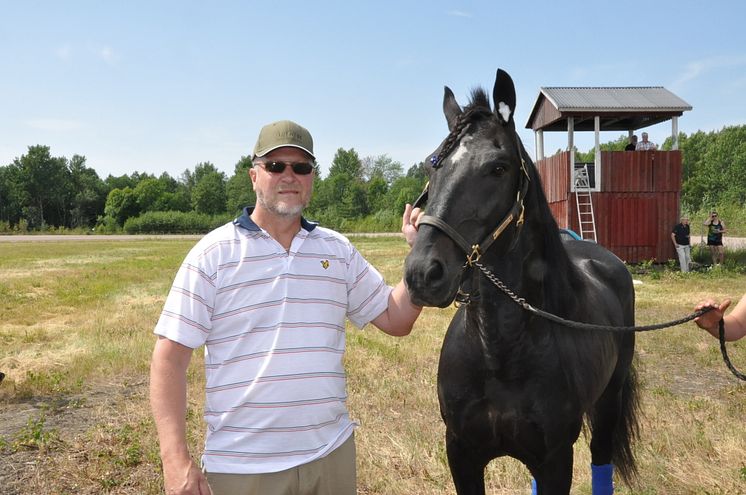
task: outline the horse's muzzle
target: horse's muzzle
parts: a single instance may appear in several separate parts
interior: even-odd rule
[[[447,307],[454,299],[458,286],[458,276],[450,276],[446,265],[441,261],[414,250],[406,257],[404,278],[411,298],[414,304],[422,306]]]

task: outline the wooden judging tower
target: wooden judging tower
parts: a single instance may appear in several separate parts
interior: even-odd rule
[[[682,160],[678,145],[678,117],[693,107],[663,87],[542,87],[525,127],[534,129],[536,140],[536,163],[550,207],[560,227],[574,230],[587,239],[594,240],[630,264],[652,259],[661,262],[676,256],[670,237],[671,228],[678,222],[682,176]],[[627,131],[630,136],[636,131],[668,120],[672,122],[672,151],[600,151],[600,131]],[[595,131],[595,161],[587,164],[575,163],[575,154],[569,151],[560,152],[550,157],[544,157],[544,131],[566,131],[568,135],[568,150],[574,150],[574,132]]]

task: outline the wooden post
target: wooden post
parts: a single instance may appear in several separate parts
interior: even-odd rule
[[[535,141],[537,160],[542,160],[544,157],[544,143],[543,130],[539,130],[535,132]]]
[[[568,138],[568,149],[570,153],[570,166],[571,174],[573,174],[573,182],[574,180],[574,167],[575,163],[574,142],[574,118],[569,116],[567,120]]]
[[[600,116],[595,116],[594,119],[595,146],[595,150],[594,161],[596,170],[598,170],[600,166],[601,159],[600,148]]]

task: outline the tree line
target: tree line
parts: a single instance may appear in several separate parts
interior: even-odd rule
[[[252,165],[250,157],[240,157],[230,178],[209,162],[198,163],[193,170],[187,169],[176,179],[165,172],[159,176],[138,172],[101,179],[94,169],[88,166],[84,156],[75,155],[71,158],[53,156],[48,146],[29,146],[27,153],[6,166],[0,166],[0,232],[57,231],[73,229],[108,233],[119,232],[203,232],[238,215],[244,206],[254,204],[255,197],[247,171]],[[326,177],[321,179],[318,167],[314,182],[314,194],[305,215],[329,227],[346,231],[397,231],[400,227],[400,219],[405,203],[413,201],[422,189],[426,180],[423,163],[414,165],[404,172],[402,164],[385,155],[360,158],[356,150],[339,148]]]
[[[249,157],[240,157],[230,178],[209,162],[200,163],[176,179],[163,172],[160,176],[136,172],[116,177],[111,175],[103,179],[87,164],[85,156],[54,157],[47,146],[29,146],[27,153],[6,166],[0,166],[0,232],[81,229],[103,232],[204,232],[238,215],[244,206],[254,204],[255,199],[247,169],[253,165]],[[386,155],[361,158],[355,150],[338,148],[325,178],[317,171],[311,203],[305,213],[306,217],[329,227],[346,232],[365,231],[398,231],[405,203],[414,201],[427,181],[425,164],[421,162],[404,171],[403,165]],[[680,134],[678,143],[683,155],[682,210],[691,213],[714,207],[741,212],[746,202],[746,126],[729,126],[717,131]],[[618,139],[600,145],[603,150],[623,150],[628,138],[622,134]],[[579,161],[593,161],[592,149],[576,155]],[[673,143],[669,137],[659,149],[670,150]]]

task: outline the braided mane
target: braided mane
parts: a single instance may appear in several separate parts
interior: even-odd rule
[[[463,112],[459,115],[453,128],[442,144],[440,151],[433,155],[430,160],[433,168],[438,168],[442,162],[453,150],[453,149],[460,140],[462,134],[466,127],[480,117],[484,117],[492,114],[489,99],[485,91],[481,88],[474,88],[471,93],[470,102],[465,108]]]

